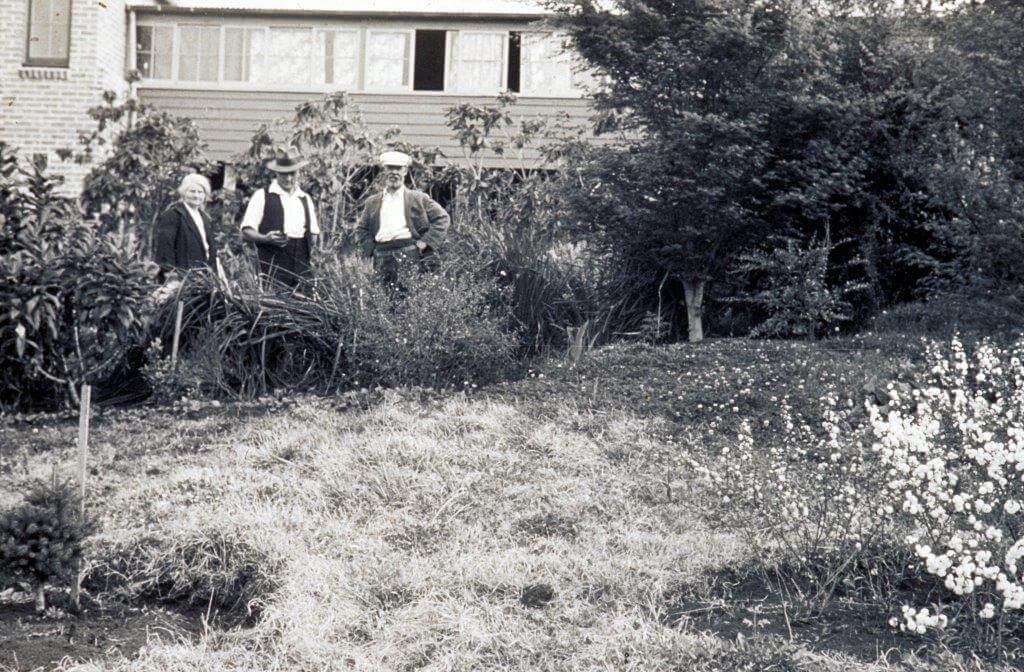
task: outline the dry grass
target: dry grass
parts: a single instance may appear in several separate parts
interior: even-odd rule
[[[177,418],[159,410],[98,422],[90,500],[103,520],[103,533],[92,541],[91,590],[131,600],[161,598],[193,601],[213,626],[197,640],[155,638],[131,660],[114,657],[88,665],[60,664],[66,670],[496,670],[967,670],[967,662],[957,657],[862,660],[752,632],[734,641],[715,637],[688,620],[669,626],[664,595],[712,570],[741,561],[748,551],[742,539],[702,522],[700,501],[660,495],[666,420],[579,401],[593,396],[585,380],[571,394],[568,373],[562,398],[494,392],[474,397],[389,392],[371,409],[338,411],[330,399],[307,398],[268,413],[232,416],[240,407],[227,407],[201,419]],[[72,425],[43,426],[37,440],[60,450],[20,448],[0,472],[0,492],[14,492],[32,475],[47,474],[54,456],[69,466]]]

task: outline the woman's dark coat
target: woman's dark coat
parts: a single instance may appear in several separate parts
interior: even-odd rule
[[[202,240],[193,220],[183,203],[179,201],[173,204],[164,211],[157,220],[154,242],[153,260],[161,267],[161,276],[174,269],[186,270],[206,266],[216,270],[216,250],[209,217],[204,211],[200,211],[205,230],[206,239],[209,246],[209,255],[205,251]]]

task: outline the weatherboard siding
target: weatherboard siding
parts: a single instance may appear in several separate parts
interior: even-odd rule
[[[137,92],[141,102],[171,114],[193,119],[212,159],[228,162],[247,149],[250,140],[261,125],[293,118],[296,105],[318,98],[314,94],[296,93],[164,88],[143,88]],[[445,123],[446,109],[460,104],[493,105],[496,99],[487,96],[355,93],[351,95],[371,132],[381,132],[394,126],[401,130],[400,140],[426,148],[438,147],[448,159],[457,160],[465,155]],[[520,99],[513,108],[514,115],[523,118],[567,112],[571,122],[586,125],[593,112],[588,100],[581,98],[544,98],[530,97]],[[489,155],[484,162],[489,165],[509,165],[509,160]],[[526,161],[535,162],[538,157],[535,150],[525,153]]]

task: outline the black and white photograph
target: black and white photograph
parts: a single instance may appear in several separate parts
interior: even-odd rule
[[[0,672],[1009,672],[1024,669],[1024,0],[0,0]]]

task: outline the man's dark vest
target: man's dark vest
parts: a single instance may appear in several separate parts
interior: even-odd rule
[[[265,199],[262,219],[259,226],[259,233],[266,234],[273,231],[283,231],[284,215],[280,194],[270,192],[269,189],[265,189]],[[302,204],[305,218],[304,229],[305,253],[307,264],[310,258],[312,246],[310,227],[310,205],[308,196],[304,195],[299,199]],[[261,265],[277,264],[274,257],[279,248],[268,245],[257,245],[257,252]]]

